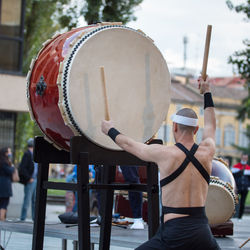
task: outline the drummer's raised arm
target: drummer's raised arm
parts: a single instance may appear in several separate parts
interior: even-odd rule
[[[108,121],[104,120],[102,123],[102,132],[107,135],[120,147],[127,152],[131,153],[139,158],[144,161],[153,162],[157,163],[159,161],[159,157],[161,150],[161,148],[159,144],[152,144],[150,145],[139,142],[138,142],[127,136],[122,134],[114,128],[112,121]]]
[[[210,90],[210,86],[208,76],[207,79],[205,81],[200,77],[199,76],[198,82],[202,91],[204,95],[204,130],[203,137],[202,141],[214,141],[211,143],[214,143],[215,139],[216,124],[216,120],[215,115],[214,105],[211,92]]]

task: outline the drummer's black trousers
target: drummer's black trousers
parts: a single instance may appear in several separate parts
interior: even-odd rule
[[[215,250],[220,249],[217,243],[212,234],[209,226],[208,221],[206,216],[188,216],[184,217],[172,219],[164,223],[159,229],[155,236],[137,248],[135,250],[150,250],[154,249],[161,250],[167,250],[171,249],[182,250]]]

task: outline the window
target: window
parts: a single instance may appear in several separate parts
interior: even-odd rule
[[[4,40],[0,40],[0,69],[8,71],[18,71],[19,67],[19,57],[20,43],[16,41]]]
[[[158,135],[157,138],[162,140],[163,142],[164,143],[168,143],[166,142],[170,141],[171,129],[170,125],[162,125],[158,131]]]
[[[216,146],[220,146],[221,144],[221,129],[220,128],[216,128],[215,141],[216,139]]]
[[[170,142],[171,133],[172,129],[172,126],[168,125],[166,125],[166,142]]]
[[[182,105],[180,104],[176,104],[176,112],[177,112],[182,109]]]
[[[235,144],[235,131],[233,126],[231,125],[227,125],[224,130],[224,146],[232,146],[230,145]]]
[[[246,135],[246,129],[240,129],[239,134],[240,132],[239,137],[239,146],[242,147],[248,147],[249,140],[247,136]]]
[[[0,144],[0,148],[5,147],[11,147],[13,151],[14,147],[15,129],[16,115],[15,113],[7,112],[0,112],[0,139],[1,137]]]
[[[205,130],[203,128],[199,128],[196,135],[196,140],[197,144],[201,143],[203,134],[203,130]]]
[[[205,108],[201,107],[199,109],[199,115],[202,116],[204,115],[204,109]]]
[[[164,138],[165,134],[164,129],[164,125],[162,125],[159,129],[157,134],[157,138],[162,140],[164,143]]]
[[[10,71],[21,72],[22,62],[22,58],[23,34],[23,30],[24,4],[24,0],[0,0],[0,71]]]

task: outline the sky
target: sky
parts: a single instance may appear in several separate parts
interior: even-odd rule
[[[244,48],[242,41],[250,36],[250,23],[244,21],[245,16],[230,10],[226,4],[226,0],[144,0],[141,5],[136,8],[134,14],[137,18],[137,21],[132,21],[126,25],[132,28],[140,29],[147,35],[154,40],[155,44],[160,50],[166,60],[168,66],[171,72],[173,68],[181,68],[184,64],[184,52],[183,37],[186,36],[188,40],[187,47],[187,54],[186,67],[193,69],[197,76],[201,71],[205,44],[207,25],[212,25],[212,31],[208,63],[207,74],[211,77],[233,76],[233,66],[227,63],[228,57],[236,51]],[[233,0],[233,3],[242,3],[244,0]]]

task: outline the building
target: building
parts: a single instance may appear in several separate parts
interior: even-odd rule
[[[247,96],[247,91],[243,88],[242,81],[237,77],[234,78],[238,79],[233,85],[232,83],[235,79],[230,78],[230,87],[226,84],[222,84],[217,81],[212,86],[213,97],[216,108],[216,120],[217,124],[216,135],[216,155],[222,157],[228,158],[231,164],[235,162],[237,158],[239,158],[241,153],[232,145],[235,144],[244,147],[248,147],[248,139],[245,134],[247,125],[250,125],[250,121],[249,119],[242,123],[242,122],[236,119],[237,115],[237,109],[240,105],[242,100]],[[171,132],[172,128],[171,115],[185,107],[194,109],[200,118],[203,118],[204,113],[203,104],[203,97],[195,85],[193,79],[187,84],[185,80],[183,81],[172,80],[171,91],[171,102],[167,118],[159,130],[158,134],[158,138],[162,139],[165,144],[174,144],[174,139]],[[202,139],[203,125],[203,119],[199,119],[199,130],[196,137],[196,142],[199,143]],[[224,82],[229,82],[224,78],[219,78]],[[235,84],[239,84],[238,86],[234,86]],[[212,78],[212,82],[214,82]]]
[[[0,0],[0,90],[0,148],[3,147],[8,146],[14,149],[15,132],[16,120],[18,112],[27,112],[28,108],[26,102],[26,96],[25,92],[26,86],[26,82],[25,78],[22,74],[22,61],[24,20],[25,0]]]

